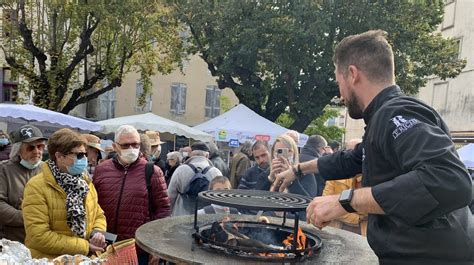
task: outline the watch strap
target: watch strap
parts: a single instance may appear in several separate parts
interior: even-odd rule
[[[341,202],[341,206],[349,213],[353,213],[357,212],[350,204],[350,202],[344,203]]]
[[[353,189],[349,189],[342,192],[344,193],[348,191],[349,191],[349,198],[345,199],[341,199],[341,197],[339,198],[339,202],[344,209],[349,213],[353,213],[358,212],[351,206],[350,202],[351,203],[353,197],[354,191]],[[341,194],[342,196],[342,193]]]

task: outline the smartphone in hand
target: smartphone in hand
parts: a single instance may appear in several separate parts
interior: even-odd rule
[[[104,235],[106,244],[109,245],[114,244],[117,238],[117,236],[118,235],[107,232],[94,229],[91,233],[90,237],[91,237],[96,233],[102,233]]]
[[[276,156],[279,157],[283,157],[287,159],[288,159],[288,157],[289,149],[287,148],[279,148],[278,150],[277,148],[277,152]]]

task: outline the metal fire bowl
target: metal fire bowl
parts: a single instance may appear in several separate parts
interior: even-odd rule
[[[212,223],[210,223],[200,227],[199,232],[192,235],[197,241],[201,240],[204,246],[219,251],[231,256],[237,255],[241,257],[255,260],[270,261],[301,261],[316,256],[319,252],[322,246],[322,241],[320,237],[315,234],[303,229],[302,230],[306,237],[307,243],[308,241],[306,249],[296,250],[277,250],[270,248],[244,247],[245,246],[232,246],[225,243],[217,242],[206,236],[211,230]],[[284,232],[287,236],[293,233],[293,227],[284,226],[276,224],[247,221],[237,221],[229,221],[226,223],[242,225],[243,229],[247,229],[264,230],[260,233],[267,233],[271,231],[271,233]],[[287,254],[283,257],[269,256],[259,256],[258,253],[280,253]],[[263,242],[269,244],[280,242]],[[277,240],[279,240],[287,237],[286,236]]]
[[[173,217],[161,219],[144,224],[136,232],[135,237],[138,246],[149,253],[163,258],[169,261],[180,264],[232,265],[237,264],[248,265],[268,265],[272,261],[260,261],[245,259],[238,256],[231,256],[215,251],[210,251],[198,246],[192,236],[195,232],[193,220],[195,219],[193,215]],[[300,227],[305,230],[317,235],[325,242],[319,254],[312,258],[296,263],[300,265],[327,264],[353,264],[374,265],[379,264],[378,258],[369,247],[367,239],[359,235],[353,233],[330,227],[319,230],[312,226],[305,223],[300,223]],[[221,220],[228,215],[208,214],[199,216],[199,226],[216,221]],[[231,219],[243,221],[256,221],[255,215],[230,215]],[[269,219],[271,223],[282,224],[282,218],[270,217]],[[286,225],[291,226],[293,225],[292,219],[287,219]],[[293,262],[283,262],[290,265]],[[282,264],[282,262],[278,262],[275,264]]]

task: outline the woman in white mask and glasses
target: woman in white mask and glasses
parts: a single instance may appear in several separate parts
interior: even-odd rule
[[[76,132],[65,128],[57,131],[50,136],[48,143],[48,150],[50,158],[41,167],[41,172],[30,180],[25,187],[23,203],[23,215],[26,232],[25,243],[34,258],[46,258],[51,259],[64,254],[78,254],[87,255],[105,249],[105,237],[100,233],[91,234],[93,230],[106,231],[106,222],[104,213],[98,203],[97,193],[87,173],[87,165],[86,140]]]

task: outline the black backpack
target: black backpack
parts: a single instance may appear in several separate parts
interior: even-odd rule
[[[192,199],[196,199],[198,196],[199,192],[208,190],[209,185],[209,181],[207,177],[204,175],[213,167],[211,166],[207,166],[207,167],[203,169],[197,168],[191,164],[187,164],[194,172],[194,174],[191,180],[187,190],[183,194]]]
[[[148,195],[149,214],[150,220],[153,220],[153,217],[155,210],[153,206],[153,198],[152,191],[151,178],[154,172],[154,163],[152,162],[147,162],[146,166],[145,167],[145,176],[146,184]]]

